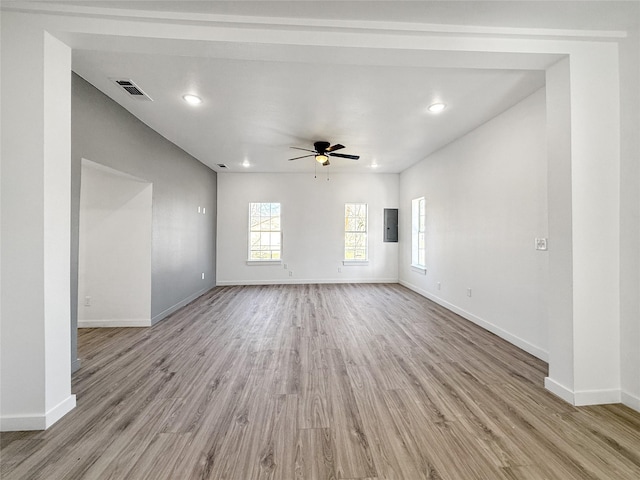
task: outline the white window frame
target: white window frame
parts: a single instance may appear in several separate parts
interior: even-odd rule
[[[257,265],[280,264],[282,261],[282,206],[280,202],[250,202],[248,214],[248,265]],[[266,248],[256,248],[254,242],[256,235],[259,237],[260,246]],[[257,254],[261,252],[268,253],[268,258],[262,258]],[[272,215],[274,205],[278,206],[278,215]],[[253,214],[253,207],[256,205],[259,213],[257,216]],[[269,215],[263,215],[264,209],[268,204]],[[273,219],[277,217],[277,223],[278,229],[274,229]]]
[[[368,204],[360,202],[350,202],[345,204],[344,209],[344,223],[345,227],[344,234],[344,254],[343,265],[364,265],[368,264]],[[357,209],[361,212],[364,207],[364,230],[355,227],[354,223],[348,220],[353,219],[362,218],[362,215],[355,216],[348,214],[350,207],[352,211]],[[363,240],[364,245],[355,246],[357,242],[353,242],[354,236],[360,236]],[[364,255],[357,256],[357,250],[364,250]],[[353,252],[353,255],[349,255],[349,252]]]
[[[426,274],[426,207],[425,196],[412,199],[412,245],[411,268],[418,273]]]

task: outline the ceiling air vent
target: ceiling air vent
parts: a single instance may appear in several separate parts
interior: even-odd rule
[[[226,169],[227,168],[229,167],[226,164],[220,163],[216,165],[218,166],[218,167]]]
[[[112,78],[111,80],[113,81],[129,95],[129,96],[138,100],[153,101],[145,92],[130,79]]]

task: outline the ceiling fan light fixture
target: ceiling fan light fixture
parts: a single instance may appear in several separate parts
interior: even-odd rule
[[[323,164],[328,161],[328,157],[326,155],[322,154],[319,154],[315,156],[316,161],[321,164]]]
[[[443,111],[446,107],[446,104],[442,103],[434,103],[428,107],[428,111],[432,113],[439,113]]]
[[[198,105],[202,103],[202,99],[199,97],[195,95],[191,94],[186,94],[182,96],[183,100],[190,104],[191,105]]]

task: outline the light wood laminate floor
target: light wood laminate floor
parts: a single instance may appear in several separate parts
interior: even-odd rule
[[[82,368],[73,376],[73,389],[78,407],[47,431],[2,434],[1,479],[128,479],[234,479],[401,479],[636,480],[640,478],[640,414],[620,405],[573,408],[542,388],[548,365],[400,285],[343,285],[218,287],[151,329],[83,329],[78,336]]]

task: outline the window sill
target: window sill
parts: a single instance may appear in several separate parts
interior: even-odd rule
[[[417,265],[411,265],[411,270],[417,273],[424,275],[426,275],[427,270],[426,267]]]
[[[343,265],[346,266],[367,266],[369,265],[369,261],[367,260],[343,260]]]
[[[245,263],[249,266],[254,266],[261,265],[259,266],[272,265],[280,265],[282,264],[282,260],[249,260]]]

